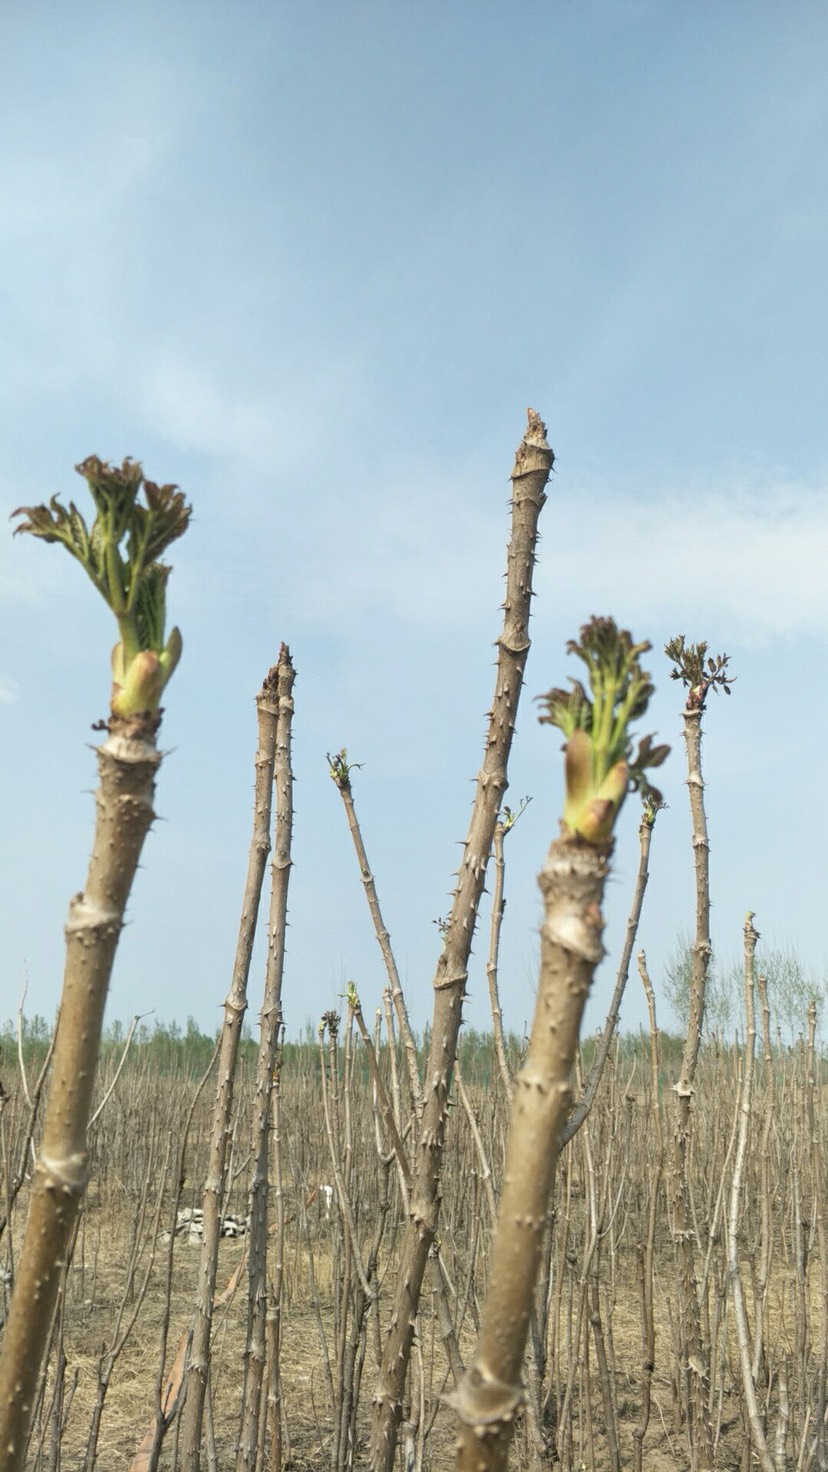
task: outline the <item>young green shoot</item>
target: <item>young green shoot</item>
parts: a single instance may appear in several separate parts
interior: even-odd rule
[[[117,468],[92,455],[75,468],[86,481],[97,513],[90,528],[73,501],[66,508],[55,495],[48,505],[19,507],[12,515],[27,517],[15,529],[15,534],[28,533],[50,543],[60,543],[79,562],[115,616],[120,637],[112,653],[112,717],[122,721],[159,713],[161,695],[179,660],[183,644],[177,626],[165,640],[166,586],[171,567],[159,560],[164,551],[188,529],[192,509],[175,485],[159,485],[144,479],[141,465],[128,458]],[[144,504],[138,499],[143,488]]]
[[[708,691],[712,688],[717,695],[721,688],[728,697],[736,677],[727,676],[725,672],[730,658],[726,655],[708,656],[708,646],[706,641],[687,645],[684,635],[677,635],[665,647],[665,653],[675,667],[670,673],[673,680],[680,680],[689,690],[687,705],[689,710],[704,708]]]
[[[541,698],[548,712],[539,719],[559,727],[566,737],[566,796],[562,821],[562,832],[596,844],[608,842],[628,789],[639,790],[643,798],[659,805],[662,797],[646,776],[647,769],[661,766],[669,751],[668,745],[654,745],[651,735],[640,739],[635,759],[629,725],[644,714],[653,691],[650,675],[641,667],[640,656],[651,649],[649,642],[634,644],[629,631],[619,629],[612,618],[594,618],[580,630],[580,641],[570,640],[566,650],[582,659],[588,670],[589,693],[580,680],[570,678],[571,690],[553,689]]]

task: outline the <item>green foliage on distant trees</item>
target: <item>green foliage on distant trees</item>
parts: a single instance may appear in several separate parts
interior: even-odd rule
[[[772,1033],[779,1035],[783,1043],[791,1044],[807,1031],[807,1009],[812,998],[816,1003],[818,1016],[825,999],[827,984],[810,973],[791,946],[759,950],[756,960],[756,974],[767,976]],[[743,972],[741,966],[734,963],[722,971],[712,957],[707,978],[705,1014],[705,1033],[707,1037],[731,1035],[739,1031],[742,1014]],[[664,970],[663,993],[681,1030],[686,1030],[688,1020],[692,963],[691,943],[686,936],[680,936]]]
[[[203,1031],[191,1015],[183,1027],[176,1021],[139,1022],[130,1046],[131,1066],[146,1065],[159,1075],[178,1073],[194,1079],[204,1073],[215,1049],[217,1036]],[[760,970],[768,974],[774,1035],[780,1033],[783,1043],[792,1043],[805,1029],[808,1003],[813,995],[819,1009],[825,998],[825,983],[814,983],[791,948],[769,951]],[[707,1037],[721,1037],[726,1044],[739,1025],[742,976],[735,965],[721,975],[713,967]],[[459,1052],[464,1076],[475,1087],[492,1088],[497,1067],[493,1034],[468,1027],[461,1035]],[[662,991],[680,1027],[686,1021],[690,961],[689,944],[679,941],[666,970]],[[44,1016],[37,1014],[20,1022],[21,1048],[26,1070],[38,1068],[44,1062],[51,1038],[51,1025]],[[283,1043],[283,1063],[286,1070],[315,1072],[318,1065],[318,1041],[309,1023],[301,1040]],[[619,1033],[613,1048],[620,1064],[645,1063],[649,1055],[649,1036],[644,1032]],[[0,1061],[7,1077],[18,1065],[18,1021],[9,1019],[0,1024]],[[114,1019],[105,1027],[100,1058],[117,1062],[124,1047],[128,1029],[120,1019]],[[518,1071],[525,1056],[527,1038],[512,1032],[504,1038],[511,1073]],[[665,1066],[681,1056],[682,1038],[680,1032],[661,1032],[662,1058]],[[258,1047],[248,1024],[241,1042],[241,1055],[254,1062]],[[588,1035],[581,1043],[582,1068],[588,1072],[597,1039]],[[429,1030],[416,1040],[420,1065],[427,1056]],[[369,1080],[368,1065],[365,1061],[363,1083]],[[362,1068],[361,1054],[356,1054],[355,1067]]]
[[[705,1035],[730,1034],[740,1015],[740,978],[733,979],[732,972],[722,975],[715,959],[711,956],[706,979],[704,1027]],[[679,939],[664,968],[663,992],[682,1034],[686,1033],[689,1019],[692,973],[692,943],[684,934]]]

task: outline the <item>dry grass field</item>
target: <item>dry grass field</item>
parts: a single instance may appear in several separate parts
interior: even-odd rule
[[[533,1438],[542,1435],[546,1464],[601,1469],[613,1466],[606,1420],[612,1415],[620,1465],[632,1467],[643,1385],[642,1312],[648,1221],[654,1222],[652,1278],[655,1360],[642,1466],[659,1472],[686,1467],[686,1389],[680,1378],[681,1301],[669,1203],[671,1085],[679,1062],[666,1047],[656,1099],[649,1079],[646,1039],[626,1039],[612,1059],[593,1112],[566,1150],[550,1224],[548,1278],[537,1308],[540,1340],[530,1358],[541,1422],[522,1418],[511,1459],[516,1469],[538,1465]],[[170,1230],[180,1210],[201,1204],[213,1094],[213,1077],[200,1089],[194,1057],[174,1059],[149,1042],[134,1048],[94,1129],[93,1175],[55,1325],[48,1377],[43,1386],[28,1466],[34,1469],[131,1468],[141,1439],[154,1423],[159,1392],[191,1321],[201,1246]],[[375,1306],[358,1322],[359,1285],[341,1204],[319,1188],[335,1179],[319,1089],[321,1059],[310,1044],[287,1050],[282,1073],[280,1142],[284,1219],[280,1354],[284,1467],[318,1469],[333,1466],[334,1433],[342,1403],[344,1348],[356,1334],[357,1394],[345,1465],[364,1466],[375,1369],[404,1218],[398,1185],[375,1116],[370,1082],[355,1040],[338,1049],[333,1091],[340,1168],[363,1262],[376,1246]],[[825,1090],[808,1082],[808,1060],[802,1048],[777,1051],[752,1104],[750,1152],[739,1213],[739,1258],[752,1341],[760,1350],[764,1421],[791,1467],[821,1466],[815,1433],[824,1415],[827,1288],[824,1225]],[[447,1310],[464,1362],[471,1354],[485,1289],[492,1192],[497,1195],[508,1119],[503,1091],[488,1044],[472,1037],[462,1056],[468,1111],[456,1094],[450,1115],[439,1244],[445,1286],[442,1301],[430,1277],[419,1316],[403,1443],[424,1469],[452,1466],[453,1417],[443,1398],[453,1382],[445,1342]],[[693,1145],[695,1267],[709,1375],[704,1386],[715,1432],[717,1467],[744,1467],[745,1423],[725,1232],[741,1059],[738,1048],[708,1045],[702,1056]],[[237,1276],[235,1289],[216,1311],[208,1398],[207,1465],[220,1469],[235,1465],[248,1317],[244,1238],[221,1241],[218,1291]],[[9,1203],[18,1162],[28,1159],[25,1135],[30,1110],[18,1075],[6,1069],[2,1125],[5,1192]],[[225,1210],[246,1215],[252,1077],[242,1068]],[[24,1180],[0,1242],[3,1269],[9,1273],[27,1207]],[[177,1418],[163,1440],[159,1468],[175,1467]],[[663,1173],[656,1179],[655,1123],[662,1119],[665,1147]],[[99,1091],[102,1097],[114,1072],[115,1056],[105,1060]],[[262,1465],[270,1465],[270,1428],[263,1418]],[[268,1271],[272,1280],[278,1249],[274,1230]]]

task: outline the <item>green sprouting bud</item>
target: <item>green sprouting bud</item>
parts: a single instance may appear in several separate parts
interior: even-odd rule
[[[712,688],[717,695],[721,688],[729,697],[735,678],[725,673],[730,659],[727,655],[708,656],[708,646],[705,640],[695,644],[687,644],[683,634],[674,637],[665,647],[665,653],[675,667],[670,671],[672,679],[681,681],[688,688],[687,711],[701,711],[704,707],[708,691]]]
[[[668,745],[654,746],[649,735],[641,740],[634,760],[630,724],[645,713],[653,690],[649,674],[640,666],[640,655],[651,649],[648,643],[633,644],[630,632],[618,629],[613,619],[595,618],[581,629],[580,643],[569,641],[568,651],[577,655],[587,665],[589,690],[578,680],[570,679],[570,690],[554,689],[542,698],[548,711],[540,720],[558,726],[566,737],[566,796],[562,821],[565,832],[595,844],[607,843],[627,792],[632,787],[660,805],[662,795],[647,782],[646,769],[661,765],[670,751]]]
[[[183,642],[177,628],[165,637],[166,587],[171,568],[159,559],[168,546],[186,532],[192,510],[176,486],[145,481],[141,465],[128,458],[117,468],[92,455],[75,468],[86,481],[97,513],[90,527],[72,501],[67,508],[54,496],[48,506],[20,507],[12,516],[26,516],[14,532],[27,532],[47,542],[60,542],[82,566],[116,617],[120,638],[112,657],[113,679],[112,714],[119,717],[156,713],[162,691],[179,661]],[[139,499],[142,489],[146,505]]]
[[[177,626],[174,626],[159,659],[160,664],[164,679],[164,686],[169,681],[179,662],[183,647],[183,642],[181,634]]]
[[[116,645],[112,653],[113,686],[111,700],[112,715],[124,718],[158,710],[163,689],[177,666],[182,652],[182,637],[177,627],[172,630],[164,650],[159,655],[152,649],[142,649],[130,659],[126,656],[123,641]]]
[[[111,700],[112,714],[122,719],[158,709],[163,682],[163,674],[159,657],[154,651],[148,650],[139,651],[130,661],[125,660],[123,644],[118,644],[113,651],[112,661],[113,673],[113,684]]]
[[[330,777],[341,792],[350,792],[350,770],[361,768],[361,763],[348,762],[347,755],[347,748],[343,747],[340,751],[332,755],[328,752],[327,757]]]

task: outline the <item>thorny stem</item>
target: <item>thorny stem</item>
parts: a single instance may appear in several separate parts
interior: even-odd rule
[[[332,756],[328,753],[329,773],[340,793],[359,864],[361,877],[379,946],[384,960],[398,1023],[405,1050],[412,1104],[418,1112],[422,1104],[421,1088],[418,1069],[416,1044],[409,1020],[403,991],[389,933],[382,915],[374,877],[370,867],[355,807],[350,774],[359,764],[347,762],[347,748],[343,748]]]
[[[458,1414],[458,1472],[501,1472],[506,1466],[515,1417],[523,1399],[521,1374],[533,1302],[534,1286],[540,1266],[550,1196],[561,1145],[561,1130],[571,1103],[570,1076],[576,1051],[581,1019],[595,967],[603,954],[601,901],[612,845],[594,846],[576,838],[555,840],[539,880],[547,913],[541,932],[541,974],[535,1014],[526,1062],[516,1079],[512,1119],[486,1299],[474,1361],[451,1401]]]
[[[709,851],[701,760],[701,723],[708,691],[723,689],[728,696],[733,679],[725,674],[728,656],[707,657],[707,644],[687,645],[682,634],[667,644],[665,652],[674,665],[671,678],[680,680],[688,690],[683,719],[687,759],[695,870],[696,919],[692,959],[690,1010],[679,1081],[676,1085],[677,1113],[672,1184],[675,1243],[679,1275],[683,1354],[682,1374],[690,1387],[689,1403],[690,1417],[689,1431],[692,1472],[706,1472],[713,1462],[712,1430],[703,1387],[709,1379],[709,1358],[703,1346],[694,1259],[690,1205],[689,1158],[692,1098],[705,1009],[706,979],[712,952],[710,936]]]
[[[614,990],[605,1021],[603,1033],[596,1047],[581,1097],[563,1128],[563,1144],[568,1143],[590,1113],[598,1090],[616,1027],[629,972],[629,968],[638,928],[649,875],[649,858],[653,831],[659,806],[649,800],[645,805],[639,829],[640,852],[638,873]]]
[[[12,514],[29,518],[15,529],[63,545],[79,560],[117,616],[124,588],[133,588],[138,651],[129,671],[121,664],[125,683],[114,688],[107,741],[98,749],[100,786],[96,796],[96,825],[85,889],[71,900],[66,932],[66,959],[50,1092],[45,1115],[41,1149],[34,1171],[26,1233],[0,1358],[0,1464],[5,1472],[19,1472],[25,1458],[36,1388],[65,1262],[88,1179],[88,1129],[106,997],[126,906],[146,835],[152,822],[155,778],[162,758],[156,747],[160,694],[181,653],[181,638],[176,629],[164,646],[165,587],[170,569],[153,559],[186,530],[191,511],[174,487],[144,483],[141,468],[126,460],[118,471],[92,457],[77,468],[86,479],[98,513],[90,531],[73,503],[67,511],[54,497],[50,506],[22,507]],[[111,553],[127,531],[126,554],[118,553],[118,586],[110,585]],[[147,506],[136,499],[143,483]]]
[[[553,842],[539,880],[546,912],[541,934],[540,984],[526,1062],[515,1082],[512,1118],[487,1294],[473,1364],[450,1400],[458,1414],[457,1472],[504,1472],[516,1416],[524,1397],[521,1374],[544,1245],[551,1191],[562,1146],[562,1131],[571,1103],[571,1079],[585,1003],[595,969],[603,955],[601,903],[612,850],[612,828],[631,780],[643,783],[644,767],[662,762],[668,749],[655,753],[649,737],[640,742],[637,775],[631,778],[629,720],[644,713],[652,688],[637,659],[648,645],[633,645],[630,635],[608,620],[594,620],[581,631],[581,644],[569,647],[589,659],[590,695],[580,685],[571,698],[557,691],[547,697],[548,720],[565,728],[573,715],[577,718],[567,742],[567,807],[561,837]],[[600,792],[606,779],[599,762],[606,759],[624,770],[624,790],[617,789],[607,807]],[[570,759],[573,740],[577,742],[579,772],[574,773]],[[586,770],[594,772],[597,788],[583,781]],[[606,755],[607,729],[613,733],[614,749]],[[593,763],[590,749],[593,742],[601,757]],[[576,830],[573,825],[577,805],[581,811]]]
[[[266,1283],[267,1261],[271,1096],[282,1023],[281,999],[286,945],[288,888],[292,864],[293,790],[291,742],[295,672],[287,645],[282,643],[278,660],[275,697],[278,708],[274,768],[276,807],[264,993],[261,1018],[251,1142],[253,1164],[251,1169],[247,1337],[244,1358],[241,1428],[236,1462],[237,1472],[255,1472],[258,1452],[262,1385],[266,1352],[266,1326],[268,1309]]]
[[[257,697],[258,742],[255,763],[254,822],[231,985],[225,1002],[208,1166],[203,1199],[203,1235],[191,1349],[187,1371],[187,1387],[181,1434],[184,1456],[189,1472],[200,1472],[202,1426],[209,1371],[211,1334],[221,1225],[221,1202],[230,1137],[237,1062],[247,997],[249,975],[267,860],[271,850],[270,832],[278,710],[278,665],[271,667]]]
[[[397,1160],[404,1200],[404,1210],[408,1210],[408,1194],[411,1184],[411,1173],[405,1150],[396,1125],[392,1108],[379,1065],[373,1041],[366,1026],[358,993],[354,984],[348,983],[348,1002],[368,1056],[371,1075],[384,1125]]]
[[[753,924],[753,913],[749,911],[744,924],[744,989],[746,1020],[746,1033],[743,1071],[738,1100],[738,1125],[736,1151],[727,1220],[727,1266],[733,1306],[742,1377],[742,1388],[753,1447],[764,1472],[775,1472],[774,1462],[768,1447],[757,1398],[756,1386],[751,1367],[751,1349],[739,1256],[739,1233],[740,1201],[748,1149],[755,1055],[754,955],[759,936]]]
[[[633,1430],[634,1454],[634,1472],[642,1472],[644,1443],[650,1419],[653,1374],[655,1369],[654,1264],[656,1230],[664,1160],[664,1148],[660,1091],[660,1051],[654,992],[647,968],[645,951],[638,952],[638,966],[647,1001],[649,1022],[651,1107],[655,1140],[649,1168],[649,1193],[646,1238],[639,1246],[641,1293],[642,1361],[641,1392],[641,1409],[637,1423]]]
[[[422,1284],[437,1227],[447,1104],[462,1014],[469,958],[496,822],[507,784],[507,765],[530,640],[528,632],[538,521],[546,497],[545,488],[554,460],[539,414],[529,410],[528,427],[518,451],[512,475],[512,534],[508,553],[503,627],[499,638],[495,692],[468,834],[465,842],[449,924],[435,974],[431,1049],[425,1073],[423,1109],[412,1164],[414,1179],[409,1220],[403,1243],[381,1370],[375,1391],[369,1462],[372,1472],[392,1472],[403,1398]]]
[[[512,1079],[506,1055],[499,991],[498,968],[501,930],[505,911],[504,886],[505,875],[504,840],[531,801],[530,797],[525,797],[515,812],[505,804],[495,827],[493,846],[495,881],[492,903],[489,954],[486,968],[496,1054],[507,1099],[510,1105],[512,1101]]]

